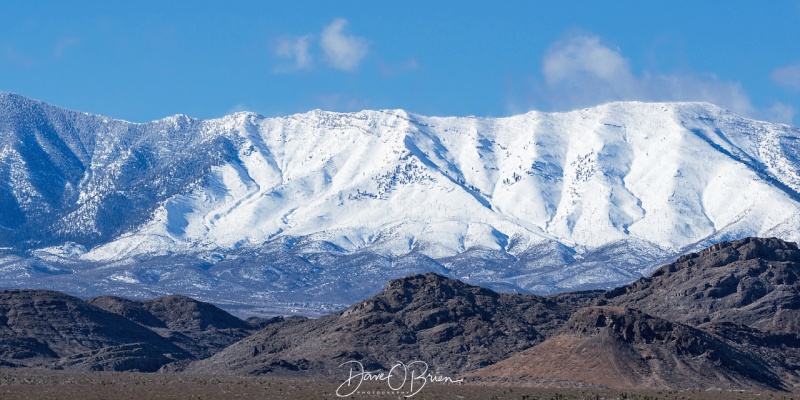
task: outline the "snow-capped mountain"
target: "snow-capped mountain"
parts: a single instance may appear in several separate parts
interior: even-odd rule
[[[428,270],[503,290],[546,292],[611,286],[632,280],[679,253],[717,241],[748,236],[774,236],[797,242],[800,232],[800,130],[794,127],[751,120],[706,103],[613,103],[565,113],[534,112],[506,118],[431,118],[396,110],[337,113],[316,111],[274,119],[242,112],[212,120],[200,120],[178,115],[143,125],[67,110],[4,92],[0,96],[0,258],[0,286],[49,287],[81,295],[110,294],[138,297],[178,292],[232,307],[264,307],[264,312],[298,309],[302,312],[353,302],[379,290],[388,279]]]

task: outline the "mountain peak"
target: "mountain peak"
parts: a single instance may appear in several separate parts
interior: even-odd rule
[[[12,92],[0,91],[0,101],[4,101],[3,102],[12,100],[19,101],[36,101],[18,94]]]
[[[740,240],[719,242],[698,252],[681,256],[675,263],[663,267],[653,273],[654,277],[671,273],[678,265],[683,266],[701,268],[712,268],[734,262],[761,259],[765,261],[788,262],[786,261],[800,262],[800,251],[796,243],[782,240],[778,238],[769,238],[747,237]]]
[[[389,312],[409,311],[426,304],[432,304],[445,303],[451,299],[464,296],[471,298],[478,296],[483,296],[487,298],[497,298],[498,294],[484,287],[469,285],[455,279],[448,278],[436,273],[427,273],[423,274],[415,274],[399,279],[391,280],[381,292],[372,297],[345,310],[345,315],[352,313],[380,309]]]
[[[47,104],[46,103],[17,94],[9,92],[0,92],[0,120],[7,118],[11,115],[17,115],[21,112],[29,112],[32,106],[40,107]]]
[[[220,287],[231,304],[240,303],[242,292],[257,302],[274,302],[276,291],[298,299],[329,297],[324,307],[350,303],[378,292],[389,277],[432,271],[500,290],[543,293],[614,287],[647,274],[664,259],[706,243],[749,236],[773,236],[788,240],[800,240],[800,156],[796,150],[799,131],[729,115],[723,118],[668,112],[672,103],[612,103],[583,111],[496,118],[424,117],[393,109],[339,114],[318,110],[286,117],[262,118],[244,113],[212,120],[194,119],[181,114],[151,123],[136,124],[43,106],[33,112],[19,105],[0,110],[3,135],[0,140],[0,244],[20,256],[0,281],[60,287],[65,280],[79,289],[96,280],[117,288],[114,294],[171,292],[204,293],[213,299]],[[57,249],[72,241],[89,251],[71,256]],[[307,267],[329,272],[303,277]],[[370,279],[349,278],[354,267]],[[286,262],[273,269],[265,259]],[[164,269],[164,265],[180,266],[182,273]],[[99,268],[74,269],[75,262]],[[337,291],[338,284],[354,289]]]

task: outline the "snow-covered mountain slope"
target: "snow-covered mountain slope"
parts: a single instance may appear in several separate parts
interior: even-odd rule
[[[177,292],[219,302],[272,305],[283,300],[346,304],[378,290],[387,279],[430,270],[507,290],[551,291],[608,286],[630,281],[678,253],[716,241],[751,236],[773,236],[796,241],[800,235],[800,130],[793,127],[750,120],[705,103],[613,103],[566,113],[530,113],[501,119],[424,117],[399,110],[366,111],[346,114],[317,111],[275,119],[244,112],[213,120],[199,120],[180,115],[142,125],[66,110],[11,94],[0,94],[0,245],[7,253],[0,262],[0,285],[68,285],[77,293],[101,291],[132,295]]]

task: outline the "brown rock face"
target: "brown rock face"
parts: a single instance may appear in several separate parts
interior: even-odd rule
[[[659,317],[693,326],[715,335],[741,351],[754,355],[765,361],[770,369],[789,386],[798,387],[800,383],[800,251],[796,244],[773,238],[748,238],[732,242],[721,242],[700,252],[680,257],[676,262],[660,268],[649,277],[605,293],[597,303],[635,308]]]
[[[660,268],[649,277],[607,292],[597,299],[598,307],[585,308],[575,313],[558,334],[541,344],[490,367],[477,371],[474,375],[480,379],[524,381],[533,384],[540,382],[577,382],[615,387],[742,388],[793,389],[800,383],[800,287],[800,253],[796,244],[774,239],[747,238],[733,242],[722,242],[700,252],[680,257],[676,262]]]
[[[482,380],[505,381],[532,384],[560,382],[576,385],[592,385],[616,388],[715,388],[726,389],[739,388],[780,389],[784,387],[781,381],[763,360],[736,349],[713,335],[685,325],[671,322],[629,308],[604,306],[584,308],[575,313],[558,333],[544,342],[491,366],[476,371],[471,376]]]
[[[700,252],[683,256],[674,263],[661,267],[649,277],[610,291],[603,296],[600,304],[619,305],[638,309],[666,319],[695,326],[705,323],[730,323],[744,325],[766,332],[790,334],[800,334],[800,252],[796,244],[775,239],[747,238],[733,242],[722,242]]]
[[[567,319],[575,309],[592,301],[598,293],[583,293],[551,299],[532,295],[502,294],[430,273],[391,281],[381,293],[340,312],[316,320],[290,321],[271,325],[206,360],[196,362],[188,368],[193,371],[228,371],[259,374],[274,372],[336,375],[341,373],[338,365],[350,360],[358,360],[369,369],[385,369],[396,362],[426,361],[436,373],[457,374],[491,364],[541,341]]]

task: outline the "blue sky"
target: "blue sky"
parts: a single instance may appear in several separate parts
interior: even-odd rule
[[[678,101],[709,101],[755,118],[798,124],[800,107],[800,1],[562,1],[558,2],[504,1],[500,2],[446,1],[361,2],[349,1],[212,2],[200,1],[113,1],[54,2],[5,0],[0,17],[0,91],[14,92],[61,106],[141,122],[181,113],[200,118],[218,117],[241,109],[273,117],[319,108],[336,111],[399,108],[426,115],[504,116],[532,110],[567,110],[615,100]]]

